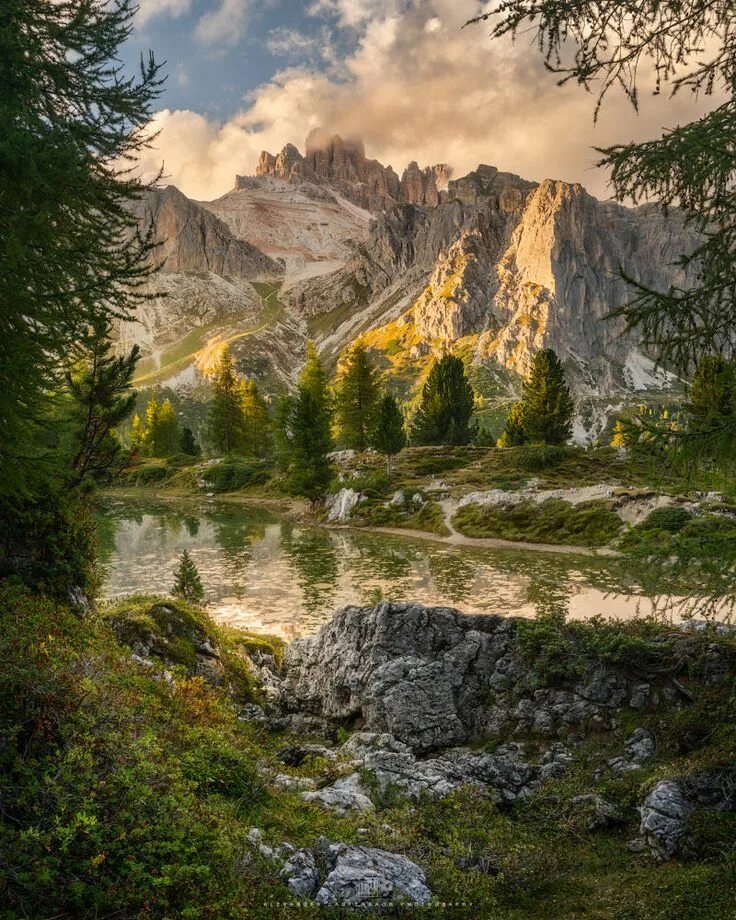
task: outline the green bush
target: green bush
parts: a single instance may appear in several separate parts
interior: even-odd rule
[[[654,509],[639,526],[642,530],[664,531],[670,533],[679,533],[693,517],[691,513],[685,507],[675,505]]]
[[[514,463],[517,468],[526,471],[539,471],[556,467],[574,455],[574,449],[565,446],[541,444],[537,445],[526,445],[514,450]]]
[[[269,478],[269,470],[266,464],[256,461],[248,461],[236,459],[227,459],[206,469],[202,476],[207,488],[215,492],[230,492],[250,486],[265,484]]]
[[[489,537],[517,541],[572,545],[603,546],[609,543],[618,533],[622,525],[621,520],[606,501],[593,501],[572,505],[559,499],[549,499],[539,504],[531,501],[490,506],[471,504],[459,508],[453,519],[453,524],[458,531],[470,537]]]

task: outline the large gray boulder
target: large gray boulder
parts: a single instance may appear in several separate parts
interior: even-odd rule
[[[655,855],[662,860],[669,859],[676,853],[686,832],[688,818],[693,810],[693,806],[686,796],[681,784],[674,780],[663,780],[656,785],[646,798],[641,808],[641,820],[640,831],[645,841]]]
[[[340,906],[352,909],[380,912],[402,904],[427,905],[432,899],[423,870],[405,856],[367,847],[332,844],[327,852],[328,860],[332,867],[314,899],[320,904]]]
[[[565,737],[582,730],[610,727],[611,714],[631,699],[633,683],[622,675],[592,663],[589,672],[573,686],[530,689],[534,666],[520,655],[516,640],[518,624],[515,619],[489,615],[466,615],[450,608],[401,603],[384,603],[372,608],[345,607],[314,636],[294,641],[286,650],[277,703],[290,720],[310,718],[334,725],[357,720],[369,732],[388,733],[417,752],[459,745],[474,737],[537,733],[551,738]]]

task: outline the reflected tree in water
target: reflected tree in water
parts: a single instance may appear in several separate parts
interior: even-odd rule
[[[309,613],[321,612],[332,608],[336,594],[336,584],[339,572],[338,555],[332,539],[328,532],[315,529],[297,529],[289,522],[283,522],[281,529],[281,541],[284,552],[297,575],[297,579],[303,593],[304,606]]]
[[[472,596],[478,569],[476,561],[470,556],[457,551],[446,551],[430,550],[427,556],[429,572],[438,591],[450,600],[453,604],[458,604],[468,600]]]

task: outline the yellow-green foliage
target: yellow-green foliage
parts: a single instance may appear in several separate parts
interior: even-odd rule
[[[574,505],[558,499],[549,499],[541,503],[526,501],[518,503],[488,506],[471,503],[460,508],[453,517],[453,526],[460,532],[470,537],[493,537],[517,541],[588,546],[604,546],[615,538],[622,526],[620,519],[606,501],[591,501]]]

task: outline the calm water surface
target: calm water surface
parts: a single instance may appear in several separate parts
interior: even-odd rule
[[[101,510],[106,597],[115,598],[134,593],[168,593],[173,582],[173,572],[182,550],[188,549],[201,574],[209,610],[221,622],[291,638],[312,633],[341,605],[369,603],[379,590],[384,598],[454,606],[467,612],[532,616],[544,611],[561,610],[573,619],[599,615],[627,618],[651,612],[651,601],[627,577],[616,560],[556,555],[538,552],[478,549],[356,530],[333,530],[296,524],[270,509],[260,506],[194,499],[165,500],[107,499]]]

